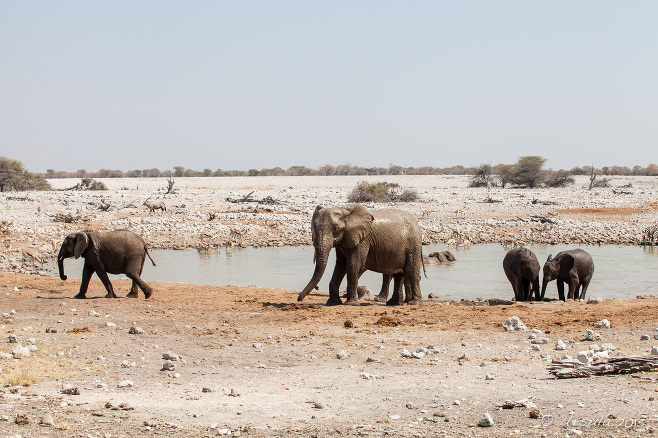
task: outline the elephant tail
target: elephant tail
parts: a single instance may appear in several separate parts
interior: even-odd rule
[[[421,259],[423,271],[425,278],[427,278],[425,266],[425,262],[424,258],[421,252]]]
[[[156,267],[156,264],[151,257],[146,246],[145,245],[145,250],[146,254],[151,261],[154,267],[155,265]]]

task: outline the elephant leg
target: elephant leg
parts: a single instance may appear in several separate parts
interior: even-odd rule
[[[569,282],[568,285],[568,290],[567,299],[574,299],[574,296],[577,291],[577,286],[573,282]]]
[[[98,276],[101,280],[107,291],[106,298],[117,298],[116,294],[114,293],[112,285],[107,274],[104,270],[97,270],[96,272]]]
[[[379,295],[377,295],[374,299],[375,301],[380,302],[386,302],[388,299],[389,288],[392,277],[392,275],[388,274],[383,274],[383,279],[381,289]]]
[[[336,256],[336,263],[332,277],[329,284],[329,292],[330,296],[326,304],[326,305],[330,306],[343,304],[340,298],[340,294],[339,289],[343,279],[346,273],[345,257],[337,251]]]
[[[560,301],[566,302],[566,300],[564,292],[564,282],[558,279],[557,282],[558,296]]]
[[[589,285],[589,282],[582,284],[582,291],[580,295],[579,299],[584,300],[586,295],[587,289]]]
[[[404,301],[404,297],[402,289],[403,281],[403,277],[397,273],[394,277],[394,290],[391,299],[386,302],[386,305],[401,305]]]
[[[82,299],[86,298],[86,294],[91,277],[94,273],[94,269],[92,266],[85,263],[83,269],[81,284],[79,292],[74,298],[78,299]]]
[[[128,274],[126,274],[132,281],[131,292],[125,297],[130,298],[138,298],[138,285],[144,292],[144,289],[139,283],[136,279]],[[141,263],[139,266],[137,277],[141,280],[141,276],[143,269],[146,257],[145,253],[142,257]],[[148,297],[145,291],[145,298],[149,298],[152,293],[153,292],[149,292]],[[152,289],[142,281],[150,291]]]
[[[522,289],[522,285],[520,279],[516,277],[515,277],[512,283],[513,288],[514,292],[515,300],[517,302],[523,301],[522,295],[521,293]]]
[[[138,295],[137,286],[142,290],[145,296],[145,299],[149,299],[152,294],[152,288],[141,279],[141,277],[132,275],[131,273],[126,275],[133,281],[133,285],[130,292],[129,297],[133,298],[137,298]]]
[[[411,285],[408,279],[404,278],[404,287],[405,297],[404,301],[405,303],[409,303],[412,299],[412,292]]]

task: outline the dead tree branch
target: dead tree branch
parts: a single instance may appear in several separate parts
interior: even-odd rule
[[[604,359],[588,364],[573,359],[554,362],[548,366],[549,372],[559,379],[571,378],[588,377],[596,375],[619,374],[637,373],[638,372],[649,371],[658,367],[658,355],[645,355],[643,356],[633,356],[617,357]]]

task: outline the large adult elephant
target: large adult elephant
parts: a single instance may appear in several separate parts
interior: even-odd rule
[[[506,275],[512,286],[514,293],[516,302],[531,300],[533,290],[535,295],[535,299],[538,301],[543,299],[543,294],[540,295],[539,280],[540,265],[537,258],[533,252],[527,248],[523,247],[511,249],[505,256],[503,262],[503,268]]]
[[[559,299],[563,301],[567,299],[584,299],[590,282],[593,276],[594,270],[594,264],[590,255],[585,251],[581,249],[576,249],[559,252],[553,259],[550,254],[543,268],[543,276],[541,297],[543,298],[547,284],[556,278]],[[565,298],[564,289],[564,283],[566,282],[568,286],[568,294]],[[582,291],[579,296],[579,290],[582,286]]]
[[[107,232],[78,232],[67,236],[61,246],[58,256],[58,265],[60,278],[65,281],[67,277],[64,273],[64,259],[71,257],[79,258],[81,256],[85,258],[82,275],[82,279],[79,293],[74,297],[81,299],[86,298],[86,293],[91,276],[95,271],[107,290],[106,298],[117,298],[107,274],[124,274],[132,280],[131,292],[126,297],[137,298],[138,294],[137,286],[141,289],[147,299],[152,295],[152,288],[145,283],[140,277],[146,256],[155,264],[148,252],[146,241],[130,230],[117,230]]]
[[[394,295],[386,304],[399,304],[403,303],[402,283],[407,280],[409,284],[410,304],[422,304],[422,297],[420,287],[420,270],[422,266],[422,239],[419,225],[413,216],[400,210],[393,209],[368,211],[364,206],[356,204],[343,207],[334,207],[328,208],[317,206],[312,218],[311,226],[316,265],[312,278],[297,298],[300,302],[319,283],[325,271],[331,249],[336,248],[336,262],[329,286],[330,296],[326,304],[331,305],[342,304],[339,294],[339,288],[343,279],[347,274],[347,300],[345,304],[358,305],[357,289],[360,276],[367,270],[373,271],[393,276],[395,281]]]

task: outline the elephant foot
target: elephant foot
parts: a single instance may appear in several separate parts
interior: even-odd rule
[[[105,296],[105,298],[116,298],[118,297],[114,294],[107,293]]]
[[[417,300],[412,300],[407,303],[410,305],[422,305],[423,303],[422,299],[415,299]]]
[[[330,297],[326,303],[327,307],[328,306],[342,305],[342,300],[338,297]]]
[[[353,300],[349,300],[344,303],[345,305],[358,306],[360,305],[359,301],[356,299],[351,299]]]
[[[152,291],[147,291],[149,292],[144,291],[145,299],[149,299],[152,295]]]
[[[76,295],[73,297],[76,299],[86,299],[86,294],[82,294],[80,293]]]
[[[131,292],[125,296],[127,297],[125,298],[138,298],[138,293],[136,292]]]
[[[386,300],[386,305],[389,306],[395,306],[403,304],[401,303],[396,300],[391,299],[387,301]]]
[[[380,302],[387,302],[387,297],[382,296],[378,295],[373,298],[373,301]]]

